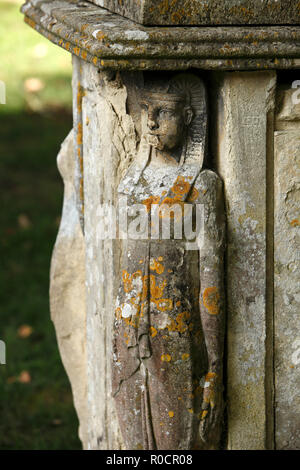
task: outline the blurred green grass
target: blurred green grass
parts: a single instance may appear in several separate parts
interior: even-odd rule
[[[7,350],[7,365],[0,365],[0,450],[11,449],[80,449],[81,445],[77,435],[78,422],[73,406],[70,386],[59,356],[53,325],[50,319],[48,291],[50,258],[57,233],[62,204],[63,186],[56,167],[56,157],[61,143],[72,127],[71,106],[71,55],[55,46],[24,24],[22,15],[19,11],[21,0],[0,1],[0,79],[6,83],[6,105],[0,105],[0,257],[1,261],[0,280],[0,339],[5,341]],[[22,339],[18,331],[22,325],[29,325],[33,332]],[[25,372],[25,381],[20,380],[20,375]]]

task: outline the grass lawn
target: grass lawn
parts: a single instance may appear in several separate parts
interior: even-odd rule
[[[72,127],[71,106],[71,56],[49,42],[23,23],[23,16],[18,12],[22,1],[0,0],[0,79],[6,83],[6,105],[0,105],[0,196],[1,200],[0,225],[0,339],[6,342],[7,364],[0,367],[0,449],[81,449],[77,434],[78,422],[73,406],[70,386],[59,356],[54,329],[50,319],[48,292],[50,258],[58,227],[62,204],[63,186],[56,167],[56,156],[62,141]]]

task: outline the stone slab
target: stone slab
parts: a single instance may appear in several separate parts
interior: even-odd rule
[[[249,27],[146,27],[87,2],[72,0],[55,0],[50,2],[34,0],[25,2],[22,8],[27,24],[56,44],[101,69],[134,70],[185,70],[190,68],[227,70],[286,69],[300,67],[300,26]]]
[[[300,24],[300,11],[299,2],[292,0],[178,0],[91,0],[91,2],[128,18],[142,24],[149,25],[226,25],[252,24],[259,25],[271,24],[275,25],[280,24]]]
[[[300,194],[300,110],[299,103],[293,102],[293,94],[296,90],[283,90],[277,95],[280,106],[277,116],[276,127],[280,129],[275,132],[275,175],[274,196],[275,210],[274,233],[274,259],[275,263],[274,284],[275,379],[276,448],[280,450],[291,450],[300,449],[300,335],[299,321],[300,305],[300,287],[299,283],[300,275],[300,224],[299,220]]]
[[[269,193],[267,174],[269,153],[273,151],[272,145],[268,146],[268,130],[273,124],[269,120],[275,106],[275,97],[276,75],[272,72],[247,72],[224,74],[219,84],[217,114],[217,169],[224,182],[227,211],[227,254],[226,259],[227,281],[227,388],[228,436],[228,447],[232,450],[254,450],[272,448],[273,432],[272,415],[272,392],[267,384],[273,380],[273,371],[269,363],[272,358],[272,325],[269,321],[268,314],[270,307],[268,293],[268,252],[267,233],[268,217],[266,200]]]

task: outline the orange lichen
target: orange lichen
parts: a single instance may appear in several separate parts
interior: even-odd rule
[[[157,272],[157,274],[161,274],[163,273],[165,268],[164,267],[159,261],[159,257],[158,260],[151,258],[150,263],[150,269]],[[163,259],[160,256],[161,260]]]
[[[217,287],[213,286],[214,287],[209,287],[204,290],[203,295],[203,303],[208,312],[212,315],[218,315],[220,311],[220,307],[219,303],[220,299],[220,295]]]
[[[185,354],[182,354],[182,360],[187,360],[190,356],[191,355],[187,353],[183,353]]]
[[[162,296],[165,288],[167,284],[167,281],[165,280],[158,285],[156,285],[156,279],[154,275],[150,275],[150,287],[151,301],[155,301],[155,299],[160,299]]]
[[[170,362],[171,360],[171,356],[168,354],[165,354],[161,355],[161,361],[164,362]]]
[[[180,176],[178,176],[174,184],[171,189],[172,192],[178,196],[184,197],[183,196],[187,195],[190,190],[191,186],[189,182],[186,181],[184,177]]]
[[[300,225],[299,223],[299,219],[295,219],[293,220],[292,220],[290,224],[291,224],[291,226],[295,227]]]
[[[173,306],[173,304],[172,299],[161,299],[153,301],[157,304],[156,305],[157,309],[163,312],[167,311],[168,310],[172,310]]]
[[[173,418],[174,416],[174,411],[169,411],[168,413],[170,418]]]
[[[157,334],[157,332],[156,328],[151,326],[150,329],[150,334],[153,339]]]
[[[122,279],[124,286],[124,291],[127,293],[131,292],[132,288],[132,280],[130,274],[125,270],[123,270],[122,275]]]
[[[150,197],[146,199],[143,201],[142,202],[146,207],[147,212],[150,213],[152,204],[158,204],[160,199],[160,197],[158,196],[150,196]]]

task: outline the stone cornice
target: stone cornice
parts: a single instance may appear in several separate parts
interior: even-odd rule
[[[191,67],[212,70],[252,70],[300,68],[300,26],[276,26],[256,27],[252,26],[220,27],[146,27],[85,1],[65,0],[41,1],[32,0],[26,2],[21,9],[25,16],[25,22],[54,43],[83,59],[102,69],[108,68],[122,70],[183,70]]]

